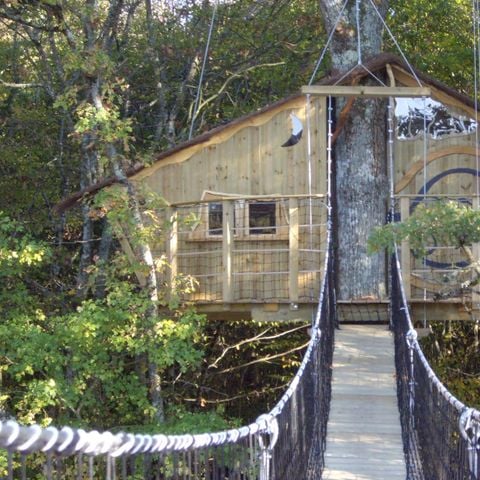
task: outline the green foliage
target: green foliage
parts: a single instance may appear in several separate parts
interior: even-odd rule
[[[478,322],[432,322],[432,334],[422,339],[422,346],[435,372],[450,391],[462,401],[468,405],[480,409],[480,398],[479,394],[480,388],[480,349],[479,326]]]
[[[178,405],[169,408],[168,413],[169,420],[161,427],[161,432],[165,434],[197,434],[223,430],[240,426],[242,423],[239,419],[235,419],[227,421],[225,415],[223,408],[219,407],[215,410],[204,412],[193,412],[186,410],[185,406]]]
[[[45,245],[32,239],[23,226],[0,214],[0,298],[2,351],[0,357],[0,369],[2,381],[0,408],[25,423],[70,423],[103,427],[153,422],[153,410],[149,400],[149,393],[144,380],[146,365],[139,359],[148,354],[151,361],[156,363],[160,376],[173,366],[181,373],[198,366],[202,356],[202,338],[203,317],[188,308],[178,305],[174,311],[167,310],[153,319],[149,313],[151,302],[148,292],[140,290],[128,279],[132,277],[131,269],[123,255],[116,256],[102,273],[107,276],[105,297],[85,299],[73,312],[61,315],[45,311],[39,298],[28,291],[25,285],[25,278],[34,274],[39,267],[45,268],[50,257]],[[101,270],[93,270],[93,277]]]
[[[24,227],[13,221],[3,212],[0,211],[0,280],[3,277],[21,276],[25,267],[39,265],[45,258],[48,254],[48,250],[44,244],[35,240],[29,235],[25,231]]]
[[[452,201],[439,202],[428,205],[420,204],[409,218],[403,222],[389,224],[376,228],[370,236],[368,244],[369,249],[372,253],[387,248],[391,253],[395,244],[407,239],[409,240],[410,248],[419,255],[424,255],[429,246],[436,244],[439,245],[460,247],[480,241],[480,211],[472,208],[467,205]]]
[[[125,186],[117,184],[101,191],[96,195],[92,202],[92,206],[94,210],[91,215],[101,217],[106,216],[117,231],[120,226],[128,233],[129,239],[135,247],[145,243],[155,245],[168,229],[170,226],[169,220],[165,217],[167,202],[159,195],[143,186],[137,187],[136,194],[141,205],[142,226],[139,229],[138,220],[132,214],[132,210],[131,199]]]
[[[152,320],[147,313],[151,301],[146,293],[138,290],[131,282],[116,278],[115,266],[109,273],[106,298],[84,300],[75,311],[65,315],[47,317],[39,312],[36,316],[10,311],[0,327],[0,338],[10,339],[6,342],[2,365],[4,384],[3,408],[25,423],[39,422],[48,425],[54,418],[56,423],[93,424],[103,428],[119,425],[152,423],[154,413],[149,402],[147,387],[142,381],[142,369],[147,368],[137,359],[149,352],[151,361],[155,361],[161,374],[174,365],[180,372],[195,368],[202,356],[201,343],[203,318],[190,310],[181,310]]]
[[[474,68],[473,63],[472,4],[471,0],[390,0],[389,5],[389,15],[388,22],[397,40],[411,63],[426,73],[465,93],[473,94],[473,80]],[[387,45],[390,50],[398,54],[398,50],[387,37]]]
[[[50,202],[55,202],[59,198],[62,179],[59,175],[59,166],[61,159],[58,153],[59,123],[59,116],[45,105],[41,96],[28,95],[22,92],[15,95],[15,100],[6,111],[2,113],[2,103],[0,99],[0,142],[1,146],[0,167],[0,189],[2,193],[0,200],[0,210],[7,212],[10,217],[24,220],[29,222],[32,229],[38,233],[43,230],[47,235],[50,224],[48,206]],[[72,166],[71,174],[77,170]],[[4,105],[9,103],[7,99]]]

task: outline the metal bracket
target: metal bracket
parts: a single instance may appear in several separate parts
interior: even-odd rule
[[[465,408],[462,413],[459,419],[459,428],[461,436],[468,443],[468,448],[469,468],[473,478],[478,478],[478,456],[480,449],[480,419],[474,416],[479,412],[472,408]]]
[[[259,434],[258,437],[259,446],[261,450],[260,457],[260,471],[259,480],[270,480],[271,461],[272,457],[273,449],[278,439],[279,433],[279,428],[277,418],[270,414],[264,414],[257,417],[256,423],[265,423],[267,427],[267,431]]]
[[[417,341],[418,335],[417,331],[414,329],[410,329],[406,334],[406,341],[409,349],[412,349],[416,341]]]

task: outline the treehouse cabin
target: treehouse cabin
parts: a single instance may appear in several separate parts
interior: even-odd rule
[[[297,94],[222,126],[158,155],[152,165],[141,169],[131,178],[163,196],[169,203],[168,215],[172,220],[172,230],[166,245],[157,245],[157,255],[166,252],[171,266],[171,280],[180,274],[194,276],[198,285],[188,298],[209,315],[232,318],[235,313],[244,318],[273,319],[309,319],[318,297],[324,263],[327,225],[327,95],[344,95],[349,93],[337,87],[353,86],[349,96],[363,96],[366,92],[355,86],[362,76],[369,76],[367,70],[340,78],[327,78],[320,82],[321,93],[312,95]],[[394,150],[394,173],[396,220],[408,217],[420,203],[444,197],[473,204],[478,199],[475,114],[472,100],[417,71],[422,86],[430,89],[431,98],[409,102],[404,98],[397,98]],[[445,315],[446,308],[435,301],[447,287],[453,292],[459,281],[457,269],[465,260],[456,248],[432,245],[427,259],[414,258],[406,242],[401,246],[407,293],[415,313],[428,304],[434,315]],[[388,95],[405,96],[404,87],[418,88],[417,80],[400,59],[384,53],[366,63],[369,71],[388,80]],[[474,294],[457,289],[458,294],[440,299],[452,316],[459,317],[467,306],[477,301]]]
[[[307,109],[304,96],[298,95],[277,103],[251,115],[229,123],[159,156],[153,165],[136,174],[133,178],[146,184],[148,188],[161,194],[170,203],[169,215],[173,221],[171,234],[166,248],[173,278],[179,274],[194,276],[197,286],[188,299],[195,302],[200,311],[224,317],[227,310],[230,319],[235,313],[244,318],[275,319],[310,318],[318,295],[325,255],[327,210],[325,98],[314,98]],[[298,142],[290,146],[281,146],[296,140],[292,132],[292,120],[300,128],[310,121],[310,151],[306,132],[298,133]],[[165,251],[165,245],[158,245],[158,255]]]

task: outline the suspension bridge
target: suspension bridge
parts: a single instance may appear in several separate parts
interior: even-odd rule
[[[480,412],[464,404],[448,391],[434,373],[423,353],[411,320],[398,251],[392,257],[390,269],[390,316],[388,325],[338,326],[332,236],[332,218],[331,189],[329,180],[328,237],[318,307],[312,321],[311,338],[300,367],[283,395],[271,411],[261,415],[251,424],[230,430],[194,435],[174,435],[89,431],[67,427],[22,426],[14,420],[0,421],[0,474],[6,479],[59,479],[229,480],[370,480],[383,479],[434,480],[478,480],[480,476]],[[332,143],[331,118],[329,118],[328,166],[330,171]],[[358,67],[367,68],[361,61],[360,28],[358,24]],[[392,129],[390,125],[389,160],[392,165]],[[311,84],[328,46],[328,41],[311,79]],[[396,214],[392,206],[392,220]]]

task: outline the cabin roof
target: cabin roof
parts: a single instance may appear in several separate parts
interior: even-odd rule
[[[215,137],[229,129],[235,129],[244,124],[248,124],[255,118],[271,111],[276,110],[306,95],[302,93],[297,93],[277,101],[251,113],[245,115],[210,130],[200,135],[157,154],[151,165],[136,164],[125,172],[128,177],[134,178],[138,176],[145,177],[149,175],[149,171],[154,171],[170,157],[186,149],[209,142]],[[386,69],[388,64],[393,68],[395,78],[400,77],[401,83],[408,82],[412,86],[418,86],[410,67],[399,57],[390,53],[382,53],[364,61],[364,65],[354,69],[346,76],[341,72],[332,72],[317,82],[318,85],[352,85],[360,79],[369,76],[368,70],[373,73]],[[422,83],[431,87],[436,93],[451,99],[458,106],[470,110],[475,108],[475,103],[471,98],[446,85],[438,80],[414,68],[415,74]],[[56,207],[57,212],[62,212],[72,207],[83,198],[90,196],[102,189],[119,181],[116,177],[112,176],[101,180],[95,184],[73,194],[59,203]]]

